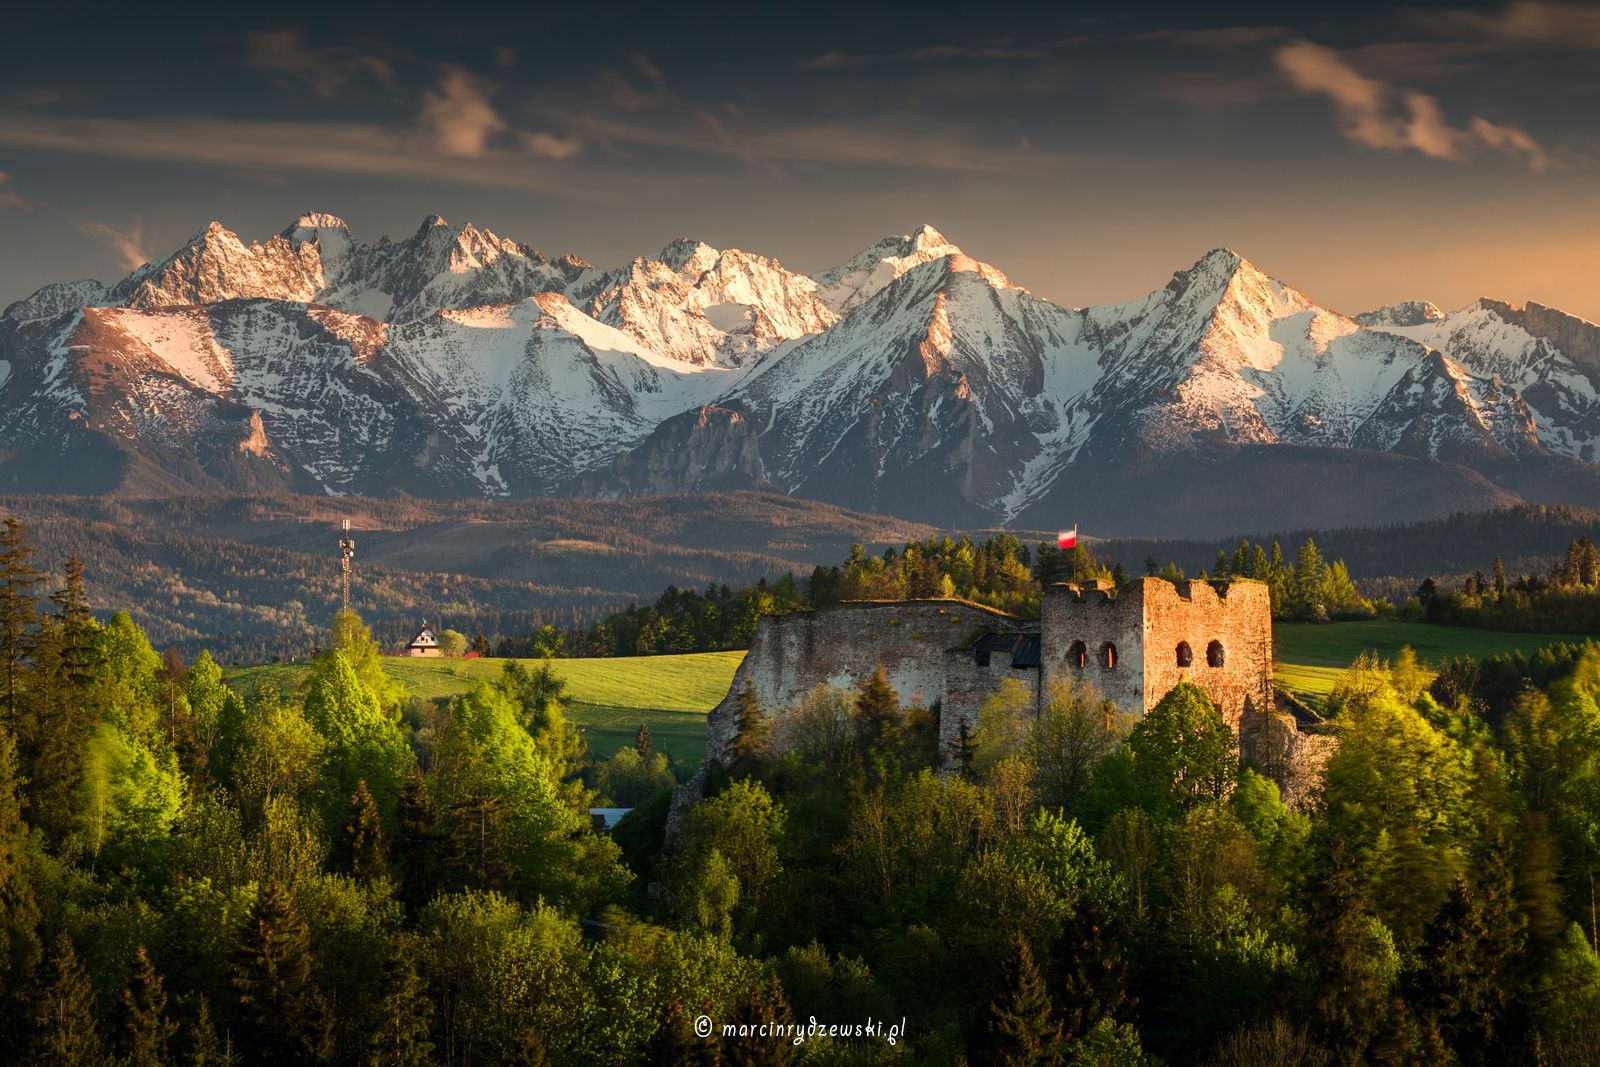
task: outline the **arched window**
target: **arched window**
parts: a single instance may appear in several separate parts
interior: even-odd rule
[[[1190,645],[1185,641],[1178,644],[1176,648],[1176,664],[1180,667],[1188,667],[1192,665],[1193,659],[1193,654]]]
[[[1087,659],[1086,646],[1082,640],[1073,642],[1068,651],[1067,661],[1069,666],[1080,670],[1086,667]]]
[[[1106,642],[1102,647],[1101,652],[1101,661],[1103,668],[1108,670],[1116,668],[1117,663],[1117,651],[1114,644],[1110,642]]]
[[[1219,668],[1224,666],[1225,659],[1223,645],[1218,641],[1213,640],[1207,646],[1207,663],[1209,667]]]

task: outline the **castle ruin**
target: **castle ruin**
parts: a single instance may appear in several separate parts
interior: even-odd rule
[[[698,798],[710,763],[729,761],[737,729],[736,697],[749,684],[769,714],[779,714],[818,684],[852,688],[882,666],[904,704],[938,705],[941,741],[952,749],[963,723],[973,727],[983,702],[1008,677],[1027,685],[1041,711],[1058,684],[1086,684],[1124,709],[1142,716],[1183,679],[1204,690],[1239,737],[1241,756],[1276,781],[1290,806],[1305,805],[1316,787],[1334,739],[1301,728],[1312,724],[1276,704],[1272,680],[1272,633],[1268,587],[1259,582],[1239,579],[1222,585],[1143,578],[1117,588],[1104,581],[1046,586],[1040,620],[1034,624],[983,606],[960,600],[860,601],[761,619],[751,648],[734,677],[729,693],[708,716],[707,764],[674,798],[675,812]]]

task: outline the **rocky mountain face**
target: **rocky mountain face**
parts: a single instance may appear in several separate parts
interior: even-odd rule
[[[410,238],[361,245],[336,217],[307,213],[269,241],[247,243],[214,222],[170,256],[107,287],[93,280],[49,285],[0,314],[0,489],[149,495],[222,489],[436,497],[665,494],[765,485],[802,496],[939,523],[1091,524],[1108,533],[1222,532],[1303,524],[1294,507],[1350,526],[1537,500],[1600,503],[1600,327],[1547,307],[1483,300],[1448,315],[1420,300],[1344,318],[1222,248],[1145,297],[1122,305],[1068,309],[1031,294],[927,227],[873,244],[841,265],[806,277],[762,256],[683,239],[611,271],[431,216]]]

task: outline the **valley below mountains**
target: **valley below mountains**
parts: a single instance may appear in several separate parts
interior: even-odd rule
[[[764,256],[683,239],[620,267],[604,268],[432,216],[411,237],[361,244],[335,216],[308,213],[266,242],[248,242],[214,222],[175,252],[110,285],[84,280],[47,285],[0,314],[0,491],[136,497],[287,493],[448,500],[578,496],[614,499],[756,488],[950,528],[1079,524],[1101,535],[1216,536],[1251,530],[1366,525],[1547,502],[1600,506],[1600,327],[1551,308],[1483,299],[1449,314],[1418,300],[1349,316],[1331,311],[1227,249],[1214,250],[1149,294],[1123,304],[1073,309],[1036,296],[926,227],[874,243],[839,266],[806,276]]]

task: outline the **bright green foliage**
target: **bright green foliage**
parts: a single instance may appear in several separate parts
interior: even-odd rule
[[[96,1028],[93,991],[89,977],[80,963],[71,939],[63,933],[57,935],[44,959],[37,968],[26,1001],[29,1059],[34,1063],[67,1067],[90,1067],[102,1063],[103,1045]]]
[[[600,761],[595,766],[594,775],[596,792],[616,806],[635,807],[660,791],[672,788],[676,780],[663,753],[656,753],[645,758],[635,747],[622,747],[611,760]]]
[[[154,651],[144,633],[125,611],[118,611],[102,628],[88,622],[94,667],[93,674],[84,678],[85,695],[104,719],[117,725],[136,741],[152,746],[167,733],[161,720],[161,711],[165,706],[160,679],[163,667],[160,655]],[[70,671],[70,646],[66,646]]]
[[[223,681],[221,670],[208,652],[202,651],[186,673],[185,696],[189,717],[187,732],[197,753],[199,765],[210,764],[227,717],[242,715],[242,706],[233,692]]]
[[[137,951],[132,972],[123,991],[119,1043],[130,1067],[161,1067],[169,1062],[169,1045],[179,1026],[166,1016],[167,997],[163,980],[152,964],[145,949],[142,945]]]
[[[110,849],[125,859],[137,861],[169,835],[184,806],[184,786],[169,755],[165,766],[141,743],[127,736],[120,727],[104,722],[97,727],[88,742],[79,797],[80,830],[83,847],[95,858]]]
[[[981,777],[987,776],[995,765],[1004,760],[1019,757],[1024,753],[1035,721],[1035,701],[1031,689],[1016,679],[1006,678],[980,704],[976,728],[971,735],[976,748],[972,768]]]
[[[381,649],[359,614],[353,611],[340,611],[335,614],[327,653],[337,653],[341,655],[359,680],[377,699],[380,705],[389,716],[398,720],[400,709],[409,697],[405,687],[386,673],[383,667]]]
[[[505,694],[516,702],[519,709],[518,718],[531,732],[537,729],[548,705],[565,703],[567,696],[567,685],[557,670],[553,658],[546,656],[537,662],[531,670],[516,660],[506,662],[502,668],[500,687]]]
[[[307,928],[283,888],[271,882],[262,889],[258,904],[241,930],[232,955],[231,985],[235,996],[237,1029],[241,1047],[249,1049],[254,1060],[264,1064],[321,1062],[332,1052],[326,1003],[312,980],[313,961]]]
[[[304,704],[307,721],[327,742],[323,772],[331,803],[342,804],[354,793],[358,781],[365,781],[381,811],[393,813],[402,779],[415,760],[398,725],[384,710],[377,695],[338,650],[321,656],[313,671]]]
[[[564,1040],[573,1018],[566,1009],[576,1001],[583,959],[576,926],[545,905],[526,909],[495,893],[463,893],[439,896],[420,914],[421,954],[428,980],[440,1006],[436,1056],[447,1063],[500,1064],[515,1060],[521,1032],[527,1027],[543,1037],[547,1045]]]
[[[1551,1063],[1581,1063],[1600,1046],[1600,959],[1579,926],[1574,924],[1568,928],[1539,983],[1533,999],[1537,1014],[1536,1023],[1539,1039]]]
[[[1223,798],[1231,791],[1239,770],[1235,736],[1202,690],[1188,682],[1180,682],[1137,723],[1126,742],[1126,796],[1119,798],[1124,805],[1140,806],[1157,815],[1172,816],[1202,802]],[[1114,778],[1109,784],[1114,789],[1117,784]]]
[[[1384,679],[1371,684],[1355,681],[1344,698],[1338,719],[1340,747],[1328,765],[1325,789],[1329,831],[1347,843],[1379,908],[1378,914],[1403,946],[1414,945],[1425,923],[1442,902],[1454,876],[1461,868],[1472,832],[1468,811],[1472,765],[1466,751],[1400,701]]]
[[[468,643],[465,635],[459,631],[451,629],[445,629],[439,633],[439,649],[442,655],[452,658],[459,658],[466,652]]]
[[[1006,967],[1005,984],[1001,994],[990,1007],[989,1029],[992,1035],[992,1054],[996,1063],[1014,1067],[1042,1067],[1056,1063],[1061,1035],[1060,1023],[1056,1019],[1054,1006],[1027,940],[1017,935]]]
[[[1328,1046],[1339,1051],[1341,1062],[1358,1063],[1385,1012],[1400,967],[1392,935],[1373,913],[1343,845],[1335,844],[1327,870],[1313,887],[1311,898],[1311,966],[1316,994],[1312,1007],[1322,1036]]]
[[[770,888],[782,873],[780,850],[787,824],[787,813],[758,782],[746,779],[733,782],[724,792],[695,806],[684,826],[680,851],[674,860],[670,878],[674,903],[679,913],[706,927],[709,918],[719,920],[737,907],[742,921],[734,923],[737,929],[748,932]]]
[[[1132,727],[1132,717],[1087,688],[1067,685],[1057,686],[1042,713],[1031,724],[1023,750],[1035,770],[1034,789],[1042,806],[1073,810],[1087,794],[1095,767],[1122,741]]]

